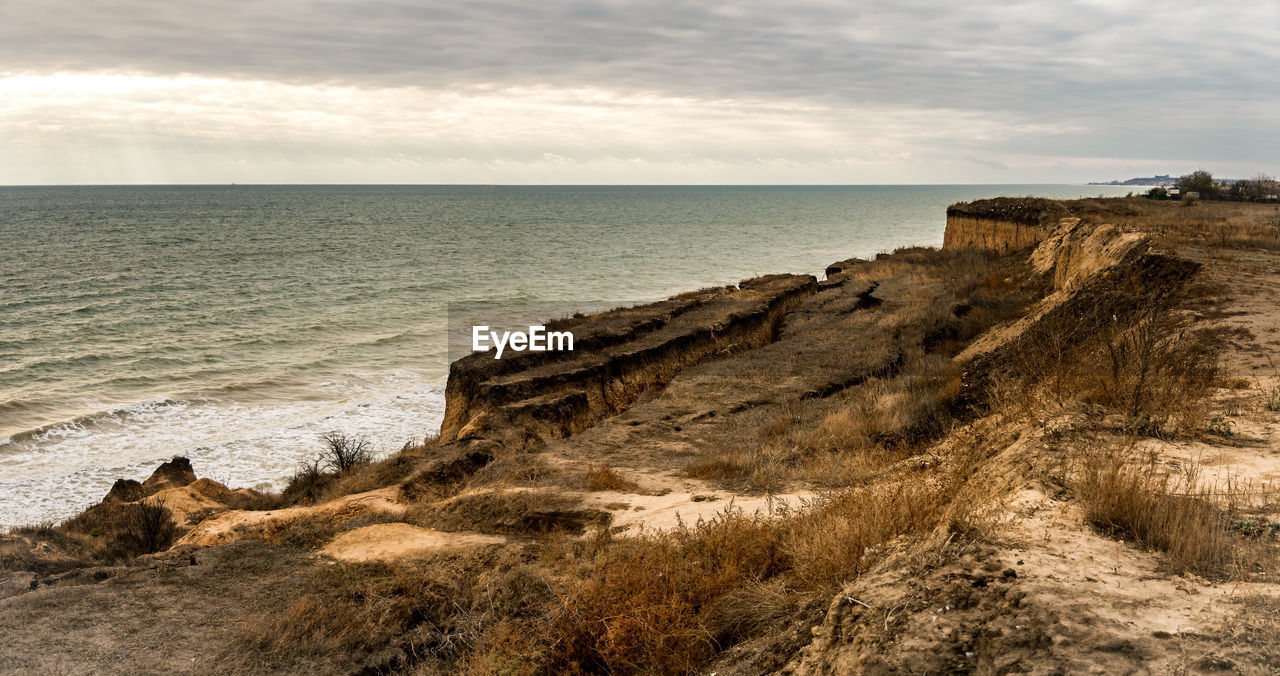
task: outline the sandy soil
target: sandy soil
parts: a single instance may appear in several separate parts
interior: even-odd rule
[[[437,550],[506,543],[507,538],[476,533],[456,532],[448,533],[401,523],[388,523],[368,526],[339,534],[328,544],[320,550],[322,554],[341,561],[357,561],[388,560]]]

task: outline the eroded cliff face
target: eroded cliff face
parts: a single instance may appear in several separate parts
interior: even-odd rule
[[[511,441],[541,441],[568,436],[583,430],[603,418],[623,410],[646,390],[663,386],[678,372],[711,356],[754,349],[774,341],[783,316],[799,300],[818,290],[816,278],[806,275],[773,275],[744,281],[736,286],[708,289],[641,306],[619,309],[555,324],[555,330],[574,332],[575,350],[568,352],[523,353],[494,360],[492,352],[476,353],[452,363],[446,391],[446,411],[440,435],[443,442],[471,439]]]
[[[1037,225],[1029,225],[988,218],[978,218],[961,215],[948,215],[944,239],[944,249],[980,249],[1003,254],[1027,248],[1041,241],[1048,233],[1048,229]]]
[[[1013,322],[993,328],[977,338],[954,359],[964,370],[965,388],[978,399],[992,377],[1021,374],[1036,369],[1044,355],[1057,353],[1066,344],[1082,340],[1115,324],[1123,324],[1155,304],[1180,292],[1202,267],[1198,263],[1152,250],[1148,236],[1138,233],[1122,233],[1112,225],[1090,225],[1075,218],[1065,218],[1030,254],[1031,269],[1052,279],[1054,291]]]
[[[1035,245],[1052,234],[1058,221],[1071,215],[1061,202],[1035,198],[997,198],[956,204],[948,207],[946,229],[944,235],[944,249],[978,249],[1004,254],[1025,249]]]

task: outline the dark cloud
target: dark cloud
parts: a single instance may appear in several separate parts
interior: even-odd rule
[[[383,0],[166,1],[0,0],[0,72],[27,73],[106,70],[365,87],[579,87],[702,99],[809,102],[828,111],[904,108],[983,114],[1009,125],[1052,125],[1055,133],[1002,138],[951,137],[938,143],[977,157],[987,148],[1010,152],[1145,158],[1198,156],[1253,159],[1278,150],[1272,119],[1280,101],[1280,2],[1246,3],[1221,8],[1205,2],[1055,1],[964,3],[934,0],[809,1],[785,2],[751,0],[720,4],[675,0],[544,2],[418,2]]]
[[[737,2],[718,7],[709,3],[651,0],[632,2],[430,2],[298,0],[246,3],[200,1],[87,3],[79,0],[8,3],[0,19],[0,64],[17,71],[118,68],[157,73],[189,73],[298,82],[332,81],[368,85],[446,86],[477,83],[579,85],[640,89],[704,96],[783,96],[935,106],[1039,108],[1075,93],[1107,102],[1157,92],[1164,86],[1226,92],[1277,85],[1275,33],[1280,15],[1274,3],[1245,4],[1218,11],[1204,3],[1072,3],[1047,1],[987,4],[944,2]]]

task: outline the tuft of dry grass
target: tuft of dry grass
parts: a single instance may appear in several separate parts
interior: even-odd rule
[[[784,491],[787,481],[794,475],[795,463],[799,455],[791,446],[785,443],[763,443],[759,441],[745,440],[721,448],[687,464],[684,470],[686,476],[697,479],[718,481],[745,492],[760,493],[778,493]]]
[[[468,485],[475,488],[490,486],[545,487],[561,479],[562,471],[548,465],[537,453],[517,452],[500,456],[471,475]]]
[[[1232,495],[1235,491],[1223,491],[1202,485],[1199,466],[1195,463],[1186,463],[1177,468],[1167,467],[1152,454],[1137,454],[1123,447],[1108,447],[1082,453],[1076,462],[1072,482],[1075,493],[1084,507],[1086,520],[1109,533],[1133,540],[1144,546],[1163,552],[1165,564],[1174,573],[1192,572],[1206,576],[1220,576],[1237,572],[1240,561],[1240,539],[1230,531]]]
[[[830,592],[878,562],[884,545],[900,535],[927,533],[936,527],[954,495],[955,486],[949,482],[937,481],[917,474],[875,486],[857,489],[825,498],[785,522],[784,548],[791,562],[790,580],[800,588]]]
[[[582,580],[565,594],[561,609],[550,618],[547,636],[552,647],[548,666],[551,673],[692,673],[718,650],[717,635],[722,628],[710,624],[716,603],[743,587],[744,583],[772,578],[787,566],[779,533],[762,516],[727,512],[709,520],[664,534],[599,541],[586,554],[592,557]]]
[[[582,533],[588,526],[606,524],[610,518],[607,512],[580,508],[581,498],[563,494],[551,489],[527,490],[513,489],[464,494],[441,502],[415,505],[406,512],[405,520],[422,526],[444,531],[477,531],[487,533],[520,535],[559,532]]]
[[[618,474],[613,468],[603,465],[590,467],[585,471],[582,481],[583,487],[590,491],[604,491],[635,492],[638,488],[638,484]]]

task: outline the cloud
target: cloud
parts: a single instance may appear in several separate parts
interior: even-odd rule
[[[1019,177],[1027,158],[1048,157],[1236,163],[1267,163],[1280,150],[1271,119],[1280,102],[1280,46],[1271,35],[1280,18],[1276,3],[1248,3],[1223,10],[1208,3],[1070,2],[959,3],[916,0],[696,3],[655,0],[624,2],[410,2],[399,0],[277,0],[261,3],[42,0],[37,3],[0,0],[0,63],[3,70],[0,140],[17,147],[81,145],[151,156],[141,148],[182,147],[194,157],[213,152],[254,158],[320,156],[337,161],[375,152],[388,161],[399,153],[425,160],[535,162],[549,152],[566,159],[560,166],[625,157],[665,166],[689,158],[744,166],[762,159],[823,165],[841,161],[903,162],[925,175],[938,157],[974,157],[963,175]],[[0,159],[0,181],[23,171]]]

